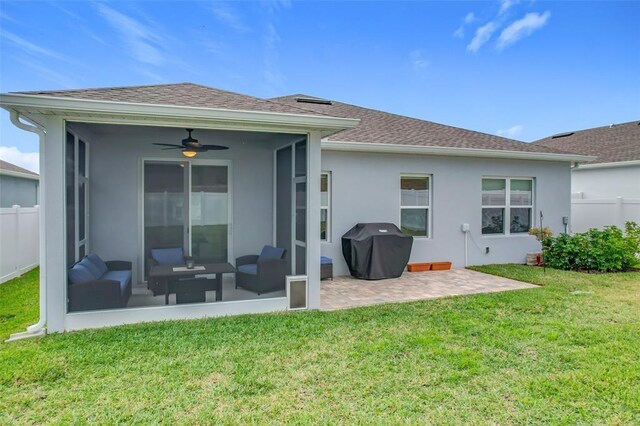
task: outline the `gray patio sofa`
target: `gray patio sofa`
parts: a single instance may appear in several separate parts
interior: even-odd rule
[[[98,255],[90,254],[72,266],[68,271],[68,312],[117,308],[125,308],[132,293],[132,263],[127,261],[110,261],[104,262]]]

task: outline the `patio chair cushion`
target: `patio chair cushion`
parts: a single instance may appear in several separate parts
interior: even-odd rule
[[[85,257],[79,262],[77,264],[82,266],[88,270],[92,276],[92,279],[99,279],[102,275],[99,270],[89,259]]]
[[[185,262],[182,248],[163,248],[159,249],[152,249],[151,254],[152,258],[159,264],[164,265],[181,265],[185,264]]]
[[[324,256],[321,256],[321,262],[320,260],[321,265],[328,265],[332,264],[332,259],[328,257]]]
[[[120,283],[120,288],[122,293],[124,293],[128,287],[131,281],[131,271],[125,271],[108,271],[101,279],[117,281]]]
[[[257,264],[246,264],[238,267],[237,270],[240,272],[255,275],[257,275]]]
[[[275,247],[267,245],[265,245],[259,257],[259,259],[280,259],[284,256],[285,249]]]
[[[100,277],[105,274],[108,270],[108,268],[105,262],[97,255],[93,253],[92,253],[87,256],[87,259],[97,268],[98,274],[97,276]]]
[[[68,270],[68,277],[71,284],[78,284],[95,280],[93,274],[83,265],[77,262],[72,268]]]

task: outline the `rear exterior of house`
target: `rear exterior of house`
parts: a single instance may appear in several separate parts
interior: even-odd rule
[[[449,260],[457,267],[474,264],[524,262],[526,253],[540,247],[527,230],[539,224],[540,213],[544,211],[544,224],[559,233],[570,210],[570,162],[591,159],[502,138],[321,99],[299,96],[271,99],[255,98],[189,83],[170,85],[5,94],[0,101],[16,126],[40,134],[44,239],[41,244],[41,321],[29,329],[32,334],[46,326],[49,332],[149,321],[284,310],[292,307],[291,294],[283,287],[265,292],[245,288],[235,274],[223,274],[221,287],[208,288],[201,303],[182,304],[169,287],[153,286],[154,251],[170,248],[211,263],[240,266],[240,259],[259,254],[266,245],[281,249],[289,278],[306,283],[304,307],[316,310],[320,305],[320,255],[333,258],[335,275],[348,274],[341,252],[341,235],[359,222],[392,222],[415,238],[410,261]],[[119,304],[78,310],[71,299],[78,297],[94,302],[109,279],[97,278],[80,297],[71,271],[90,253],[118,262],[105,264],[111,277],[122,277]],[[186,136],[185,128],[192,128],[197,139],[229,149],[192,153],[170,147]]]
[[[577,131],[565,132],[536,141],[536,145],[547,148],[558,149],[578,154],[596,156],[597,159],[573,167],[571,175],[572,210],[572,231],[583,232],[593,227],[600,228],[609,225],[623,226],[626,221],[630,220],[640,223],[640,120],[631,122]]]

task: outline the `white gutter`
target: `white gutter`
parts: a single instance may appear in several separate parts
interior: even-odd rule
[[[284,125],[317,129],[336,130],[358,127],[360,120],[356,119],[289,113],[258,111],[234,110],[226,109],[153,104],[108,101],[21,94],[0,94],[0,105],[6,108],[17,109],[30,109],[58,111],[62,113],[95,114],[121,114],[142,117],[162,117],[217,120],[238,123],[257,123],[269,125]]]
[[[640,160],[633,160],[629,161],[611,162],[605,163],[587,164],[574,167],[574,171],[577,170],[599,169],[610,168],[627,167],[640,166]]]
[[[45,195],[44,187],[45,183],[43,179],[39,184],[40,198],[39,225],[40,230],[39,235],[39,257],[40,261],[39,288],[39,295],[40,317],[37,323],[27,327],[26,332],[12,334],[7,342],[19,340],[32,337],[38,337],[45,334],[46,317],[47,313],[46,296],[46,277],[45,240],[44,223],[46,204],[44,199]],[[39,154],[41,171],[43,170],[44,164],[45,132],[43,127],[36,125],[29,125],[21,122],[19,113],[14,110],[10,110],[10,120],[15,126],[23,130],[37,134],[39,138]]]
[[[322,142],[322,149],[330,151],[341,151],[364,152],[409,154],[472,157],[499,158],[552,161],[581,162],[594,161],[596,157],[583,155],[571,154],[564,154],[541,152],[533,152],[468,148],[393,144],[329,141],[325,139]]]
[[[34,180],[38,181],[40,176],[11,170],[1,169],[0,170],[0,175],[10,176],[14,177],[27,179]]]

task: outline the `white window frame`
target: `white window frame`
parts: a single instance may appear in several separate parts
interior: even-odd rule
[[[90,248],[89,228],[90,208],[90,193],[89,189],[90,179],[90,144],[87,139],[73,130],[65,128],[65,150],[66,148],[66,133],[72,134],[74,141],[74,189],[74,249],[75,263],[83,259],[80,255],[80,248],[84,245],[84,254],[85,256],[91,253]],[[84,183],[84,198],[85,202],[84,215],[84,238],[80,240],[80,211],[79,207],[81,183]],[[80,176],[79,152],[80,142],[85,144],[85,176]]]
[[[482,202],[482,182],[481,185],[481,218],[480,227],[482,237],[518,236],[528,235],[528,232],[520,232],[512,233],[510,229],[511,211],[512,208],[531,208],[531,223],[530,227],[536,227],[535,202],[535,177],[520,177],[512,176],[508,177],[504,176],[483,176],[481,182],[486,179],[494,179],[505,180],[505,204],[501,205],[484,205]],[[485,208],[500,208],[504,209],[503,226],[503,233],[487,234],[482,232],[482,216]],[[531,204],[527,205],[511,205],[511,180],[531,181]]]
[[[399,185],[399,209],[398,224],[401,229],[402,223],[401,224],[402,210],[407,209],[426,209],[428,218],[427,229],[427,236],[414,236],[414,238],[425,239],[432,239],[432,223],[433,219],[432,214],[432,194],[433,190],[432,183],[432,175],[428,174],[422,174],[402,173],[398,181]],[[414,206],[402,206],[402,185],[401,183],[403,178],[426,178],[429,191],[428,192],[428,205]]]
[[[326,210],[326,229],[325,233],[327,238],[320,238],[321,242],[327,243],[331,242],[331,209],[332,187],[332,177],[330,171],[321,171],[321,182],[323,176],[327,176],[327,204],[322,206],[322,200],[320,205],[321,213]],[[320,217],[322,218],[322,213]]]

